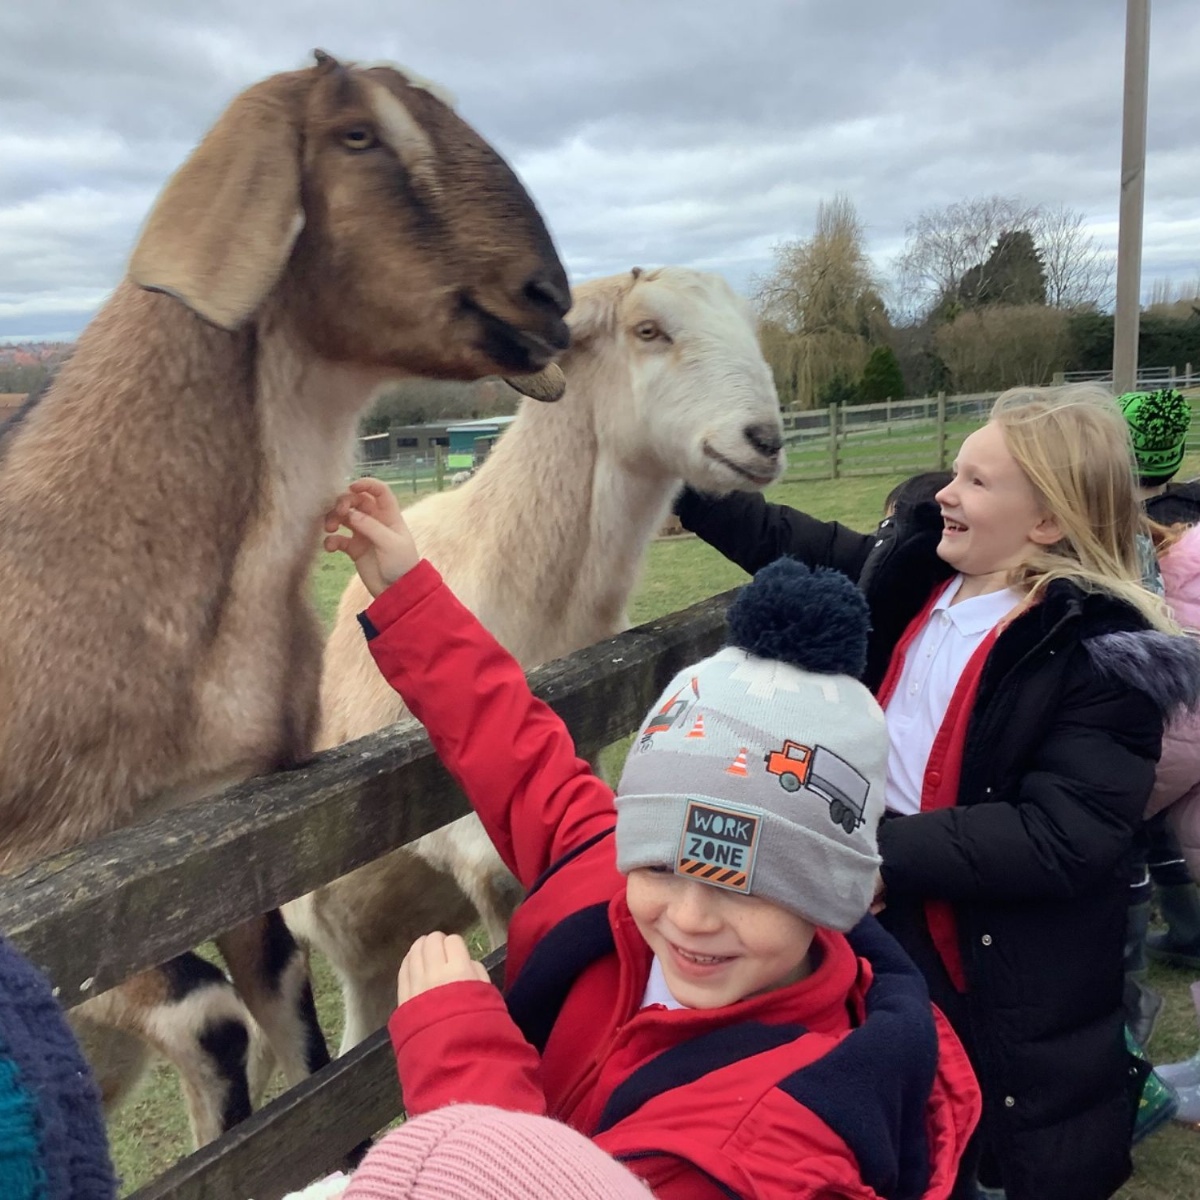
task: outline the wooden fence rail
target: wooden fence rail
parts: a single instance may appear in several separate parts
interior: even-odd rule
[[[858,405],[837,406],[784,414],[784,440],[788,455],[787,481],[794,482],[869,476],[885,474],[899,476],[915,472],[946,469],[952,461],[958,445],[965,433],[985,422],[998,393],[992,392]],[[1193,419],[1185,446],[1190,454],[1200,448],[1200,397],[1192,397]]]
[[[272,909],[466,813],[467,803],[437,760],[422,729],[408,722],[318,756],[309,766],[263,778],[34,865],[0,884],[0,929],[48,974],[65,1007],[72,1006],[257,914]],[[261,1110],[225,1137],[185,1159],[136,1194],[136,1200],[274,1200],[335,1166],[347,1152],[399,1114],[401,1102],[385,1033],[380,1033]],[[720,646],[729,592],[532,671],[530,685],[566,720],[581,754],[589,757],[635,729],[651,703],[676,671]],[[495,975],[502,969],[502,952],[488,962]],[[403,804],[394,799],[395,787],[403,786]]]

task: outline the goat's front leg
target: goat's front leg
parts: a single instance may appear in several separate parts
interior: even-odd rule
[[[216,939],[236,988],[266,1039],[256,1039],[250,1062],[251,1092],[256,1104],[267,1084],[274,1065],[278,1061],[289,1084],[293,1086],[331,1061],[317,1016],[309,972],[308,956],[289,931],[278,909],[234,928]]]
[[[136,976],[71,1012],[71,1023],[98,1080],[107,1113],[113,1111],[133,1092],[149,1061],[151,1048],[169,1060],[178,1070],[194,1141],[198,1147],[212,1141],[250,1115],[251,1109],[246,1071],[252,1019],[229,981],[218,967],[190,952]]]

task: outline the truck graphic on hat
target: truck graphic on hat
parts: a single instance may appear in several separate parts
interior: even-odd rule
[[[785,791],[796,792],[802,787],[818,796],[828,804],[830,817],[849,835],[864,822],[864,812],[870,784],[852,765],[835,753],[821,746],[812,748],[787,738],[780,750],[768,751],[764,756],[767,772],[776,776]]]

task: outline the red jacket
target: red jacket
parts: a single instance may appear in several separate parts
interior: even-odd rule
[[[440,756],[464,789],[502,856],[529,893],[513,919],[508,947],[506,995],[480,981],[449,984],[418,996],[395,1011],[390,1028],[408,1111],[415,1114],[463,1100],[553,1116],[573,1126],[641,1175],[660,1198],[698,1200],[708,1197],[884,1197],[906,1200],[947,1196],[980,1107],[978,1089],[960,1044],[930,1003],[921,977],[891,938],[868,917],[848,937],[820,929],[813,947],[820,961],[811,975],[798,983],[712,1011],[641,1007],[652,958],[625,905],[624,879],[615,868],[613,792],[579,758],[561,720],[529,692],[521,669],[423,562],[382,595],[361,618],[378,666],[427,729]]]

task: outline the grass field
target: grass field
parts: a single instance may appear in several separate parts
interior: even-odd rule
[[[141,1094],[120,1112],[110,1127],[115,1160],[124,1180],[123,1195],[148,1181],[189,1149],[187,1129],[175,1075],[160,1065]],[[693,537],[662,539],[651,545],[642,582],[631,606],[631,619],[638,624],[681,608],[737,585],[746,578],[743,572]],[[1136,1175],[1118,1195],[1123,1200],[1193,1200],[1200,1195],[1200,1135],[1174,1124],[1135,1150]],[[771,489],[770,497],[825,518],[835,518],[854,528],[869,529],[876,523],[884,495],[905,473],[806,483],[782,483]],[[1150,982],[1167,995],[1167,1007],[1150,1049],[1157,1061],[1173,1061],[1190,1055],[1200,1042],[1187,988],[1191,978],[1186,972],[1154,968]],[[313,579],[316,601],[327,622],[351,569],[342,556],[322,556]],[[323,961],[313,963],[320,1017],[332,1046],[340,1037],[340,1003],[334,983]],[[607,751],[604,764],[611,774],[618,769],[624,752],[623,743]],[[1181,479],[1200,473],[1200,453],[1185,461]],[[396,485],[402,504],[414,498],[409,486]],[[957,447],[957,440],[950,442],[951,458]]]

